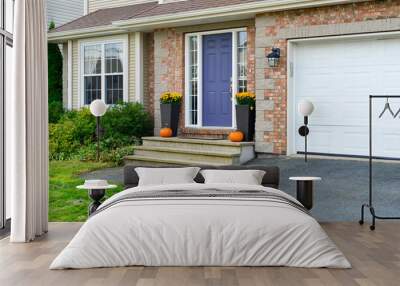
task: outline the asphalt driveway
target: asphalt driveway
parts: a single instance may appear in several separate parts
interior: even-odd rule
[[[311,213],[320,221],[358,221],[360,214],[360,207],[362,203],[367,202],[368,198],[368,162],[365,160],[356,160],[327,158],[321,159],[309,159],[309,163],[305,163],[303,159],[283,156],[280,157],[272,156],[270,157],[258,158],[250,162],[248,165],[256,165],[279,166],[281,170],[281,178],[280,189],[292,195],[295,195],[295,182],[287,180],[291,176],[315,176],[322,177],[323,180],[315,183],[314,206]],[[375,162],[373,175],[374,181],[374,204],[377,214],[383,216],[400,216],[400,162]],[[84,175],[83,178],[101,178],[116,182],[122,182],[122,168],[107,169],[100,170]]]

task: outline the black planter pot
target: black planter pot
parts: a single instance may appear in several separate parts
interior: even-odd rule
[[[173,134],[171,136],[176,137],[178,132],[179,116],[180,108],[180,104],[165,104],[161,103],[160,105],[161,113],[161,128],[171,128]]]
[[[254,137],[255,129],[255,108],[250,108],[250,105],[236,105],[236,119],[237,129],[242,132],[243,132],[244,136],[244,141],[253,141]]]

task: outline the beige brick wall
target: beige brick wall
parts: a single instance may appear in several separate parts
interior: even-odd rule
[[[143,37],[143,78],[143,103],[146,110],[152,114],[154,113],[154,98],[149,95],[154,93],[154,33],[145,33]]]

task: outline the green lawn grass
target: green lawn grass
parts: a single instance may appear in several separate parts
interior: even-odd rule
[[[109,167],[113,167],[112,163],[91,162],[71,161],[51,161],[49,167],[50,176],[49,197],[49,221],[66,222],[85,221],[87,218],[87,207],[91,203],[86,190],[77,190],[76,187],[85,181],[79,177],[80,174],[91,171]],[[108,197],[122,190],[122,186],[118,186],[118,188],[113,190],[107,190],[106,197]]]

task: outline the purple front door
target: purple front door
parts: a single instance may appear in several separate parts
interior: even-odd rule
[[[203,36],[203,109],[202,118],[204,126],[228,127],[232,126],[232,97],[231,89],[232,67],[232,33],[223,33]]]

